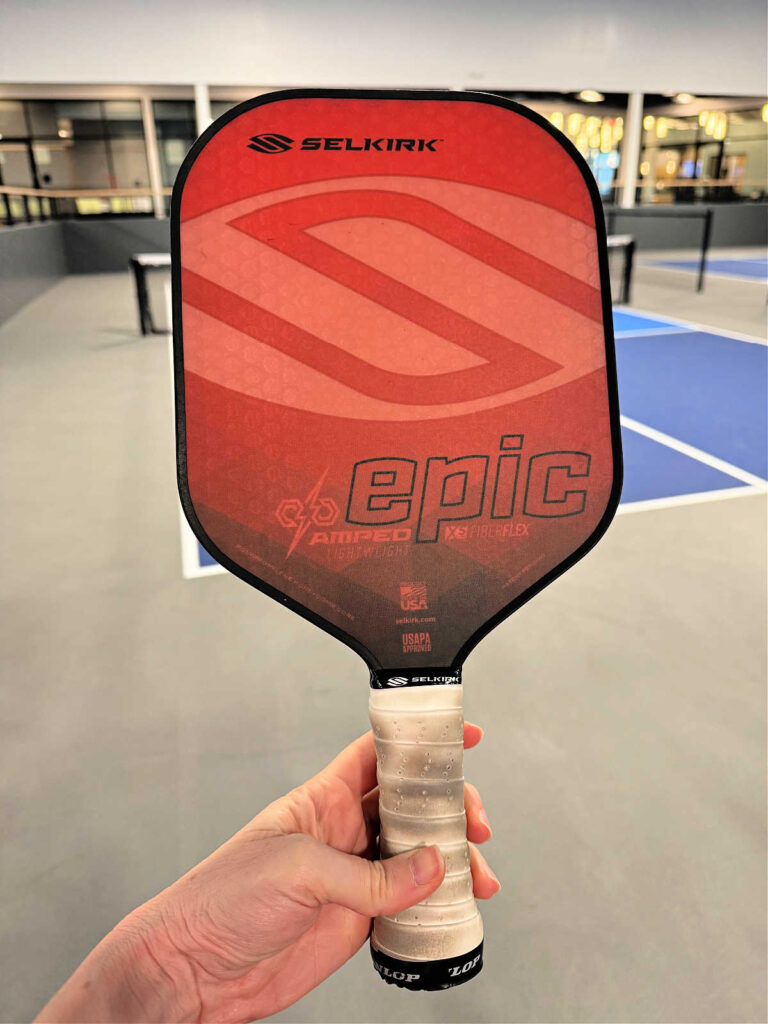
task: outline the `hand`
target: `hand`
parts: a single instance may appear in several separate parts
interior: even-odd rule
[[[121,982],[123,997],[119,1008],[82,1006],[89,962],[99,954],[99,946],[48,1006],[37,1021],[144,1020],[249,1021],[278,1012],[301,998],[349,959],[368,938],[372,916],[395,913],[422,901],[440,885],[446,868],[436,847],[423,848],[382,861],[373,861],[379,824],[375,750],[370,732],[347,747],[326,769],[261,812],[251,823],[176,883],[129,916],[101,945],[112,943],[111,960],[121,962],[115,946],[120,940],[129,951],[130,975]],[[477,844],[492,835],[478,791],[468,783],[465,788],[468,839]],[[469,846],[475,897],[490,898],[500,886],[478,849]],[[464,746],[475,747],[483,733],[477,726],[465,724]],[[110,979],[96,970],[101,995]],[[72,1001],[71,983],[77,983],[81,1004]],[[142,961],[147,963],[147,979],[142,983]]]

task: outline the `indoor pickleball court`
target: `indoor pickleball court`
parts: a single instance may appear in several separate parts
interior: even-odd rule
[[[12,2],[5,77],[0,86],[0,361],[2,369],[3,700],[0,1023],[31,1019],[114,923],[212,852],[270,802],[306,780],[367,728],[368,670],[354,650],[221,566],[188,526],[177,491],[170,233],[171,191],[187,152],[212,121],[249,99],[283,88],[438,89],[487,92],[532,109],[586,161],[604,212],[624,483],[615,519],[595,549],[489,632],[464,663],[464,715],[486,731],[481,745],[465,754],[464,774],[482,793],[494,835],[482,849],[503,887],[483,907],[485,962],[477,978],[444,992],[406,991],[377,979],[365,947],[327,981],[270,1020],[293,1022],[743,1022],[765,1020],[766,496],[768,492],[767,210],[765,61],[754,44],[766,14],[749,2],[737,20],[713,6],[700,13],[701,49],[687,39],[688,19],[659,5],[593,5],[599,25],[614,17],[623,47],[589,35],[585,13],[553,0],[543,5],[564,31],[546,42],[534,14],[482,3],[483,16],[452,6],[452,23],[435,26],[435,4],[330,6],[232,6],[233,34],[222,34],[211,10],[180,26],[175,2],[127,19],[147,45],[143,61],[113,27],[94,28],[95,4],[45,14]],[[341,529],[323,516],[316,493],[287,493],[274,530]],[[53,36],[84,56],[78,74],[53,47]],[[280,161],[279,150],[246,153],[232,174],[256,161]],[[405,259],[386,272],[410,287],[416,273]],[[373,31],[388,53],[351,53]],[[664,43],[644,29],[650,12],[667,30]],[[209,431],[225,433],[233,422],[208,420]],[[310,196],[307,218],[329,208]],[[180,38],[165,64],[172,24]],[[267,219],[251,230],[273,240]],[[588,60],[586,41],[607,51]]]

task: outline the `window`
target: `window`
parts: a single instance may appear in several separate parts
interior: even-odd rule
[[[600,193],[606,201],[612,197],[619,168],[627,98],[626,94],[611,94],[607,96],[595,93],[596,101],[586,102],[576,94],[536,93],[522,94],[500,93],[506,97],[516,100],[540,113],[559,131],[566,135],[586,160],[597,182]]]
[[[668,97],[662,101],[649,99],[645,107],[640,165],[641,199],[642,203],[669,204],[673,203],[753,201],[764,199],[768,191],[767,172],[768,127],[760,100],[730,100],[691,96],[685,104],[670,104]]]
[[[194,101],[154,101],[153,108],[160,160],[163,186],[172,187],[180,167],[189,149],[197,137]]]
[[[139,101],[63,100],[36,100],[0,103],[0,124],[4,130],[0,145],[0,171],[5,185],[54,190],[145,190],[149,188],[149,174]],[[11,219],[21,219],[29,214],[33,217],[52,212],[62,215],[133,213],[151,213],[151,196],[82,196],[69,198],[9,197]]]

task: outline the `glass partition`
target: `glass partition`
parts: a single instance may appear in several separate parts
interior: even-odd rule
[[[758,99],[732,99],[684,96],[686,101],[675,103],[646,100],[639,171],[641,203],[662,204],[761,201],[768,195],[768,107]]]

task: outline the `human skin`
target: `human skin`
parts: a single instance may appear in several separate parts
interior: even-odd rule
[[[247,1022],[273,1014],[299,1000],[353,956],[368,937],[372,916],[395,913],[423,900],[441,884],[446,869],[437,847],[426,847],[382,861],[374,860],[378,830],[378,790],[376,786],[376,757],[371,732],[344,749],[323,771],[271,804],[215,852],[163,892],[127,916],[98,945],[35,1019],[40,1024],[131,1022]],[[474,844],[488,840],[492,834],[478,791],[468,783],[464,792],[474,896],[490,898],[501,886]],[[482,730],[467,722],[463,746],[472,748],[480,741]]]

